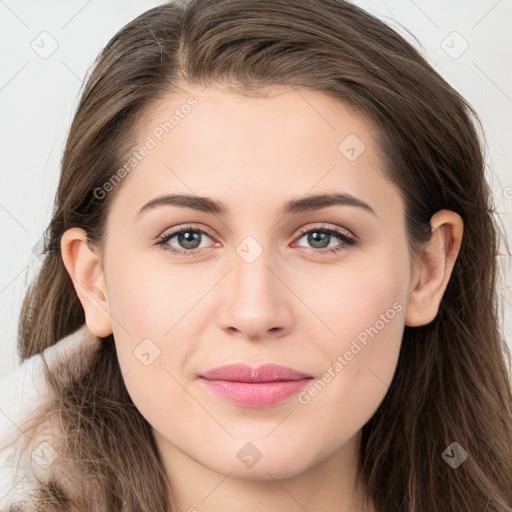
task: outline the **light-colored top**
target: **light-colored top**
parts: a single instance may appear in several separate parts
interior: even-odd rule
[[[58,458],[58,454],[49,443],[42,442],[30,451],[22,452],[24,433],[23,424],[37,408],[52,399],[45,379],[42,355],[38,354],[26,360],[8,375],[1,376],[0,381],[0,511],[6,511],[11,506],[17,503],[30,504],[38,486],[38,475],[44,477],[45,473]],[[58,360],[71,357],[78,363],[76,369],[82,369],[85,354],[99,344],[100,340],[84,324],[75,331],[48,348],[43,353],[48,364],[52,369]]]

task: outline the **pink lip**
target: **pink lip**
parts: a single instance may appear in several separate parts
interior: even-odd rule
[[[243,364],[235,364],[220,367],[206,372],[200,376],[206,387],[217,394],[247,407],[263,407],[279,403],[296,393],[308,383],[312,376],[280,365],[266,364],[255,369]]]

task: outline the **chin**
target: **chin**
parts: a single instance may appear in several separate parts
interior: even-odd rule
[[[321,453],[316,458],[314,453],[305,453],[304,446],[286,445],[282,443],[270,443],[268,438],[266,441],[242,442],[238,439],[234,442],[235,448],[226,449],[223,453],[234,453],[234,457],[229,461],[223,456],[215,457],[215,462],[212,466],[208,460],[202,462],[213,470],[223,474],[228,474],[233,478],[258,481],[266,481],[276,479],[280,480],[294,477],[306,471],[321,459]]]

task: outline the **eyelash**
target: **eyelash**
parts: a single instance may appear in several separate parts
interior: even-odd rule
[[[168,241],[178,235],[187,232],[201,233],[211,238],[214,238],[207,231],[199,227],[188,225],[170,233],[161,236],[156,244],[162,246],[162,249],[176,255],[182,255],[192,257],[197,256],[201,249],[182,250],[178,250],[167,244]],[[326,226],[318,226],[311,228],[304,228],[299,231],[299,235],[296,240],[298,240],[310,232],[318,232],[333,235],[338,238],[347,245],[354,246],[357,244],[356,240],[350,237],[339,229]],[[315,253],[336,253],[345,249],[343,244],[334,248],[314,249],[308,249]]]

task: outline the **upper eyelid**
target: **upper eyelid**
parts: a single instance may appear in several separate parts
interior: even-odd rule
[[[307,226],[303,228],[300,228],[298,234],[301,236],[306,233],[312,231],[316,229],[319,231],[327,230],[328,231],[332,231],[336,232],[339,231],[346,236],[356,241],[360,238],[352,232],[352,231],[344,227],[338,226],[333,227],[333,226],[328,225],[321,223],[323,224],[315,226],[309,227]]]
[[[159,239],[170,237],[174,236],[180,233],[188,230],[193,231],[198,231],[203,232],[209,236],[210,238],[214,238],[207,228],[200,226],[189,225],[185,225],[181,227],[179,226],[175,228],[171,228],[170,231],[165,230],[162,234],[157,237]]]

